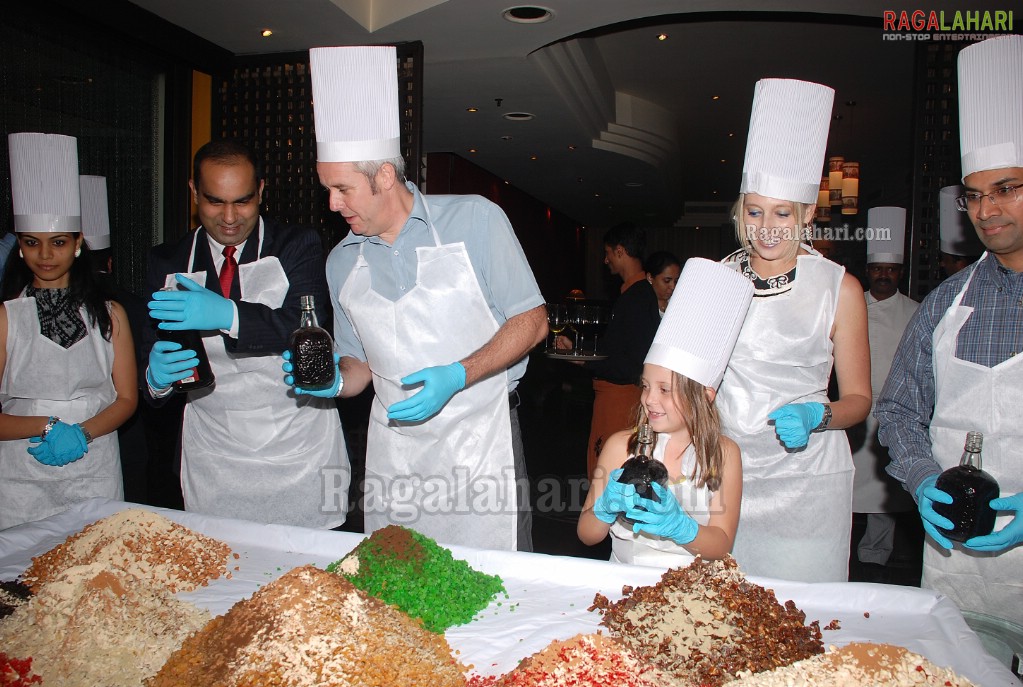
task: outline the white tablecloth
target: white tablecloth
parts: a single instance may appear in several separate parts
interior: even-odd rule
[[[496,600],[470,624],[449,629],[445,635],[463,663],[472,664],[481,674],[499,674],[514,668],[522,658],[543,648],[552,641],[599,629],[600,614],[586,611],[598,591],[615,600],[621,598],[623,585],[655,585],[663,570],[560,556],[479,550],[452,546],[452,552],[476,569],[502,577],[509,597]],[[921,589],[864,583],[809,584],[750,577],[756,583],[774,590],[781,603],[791,598],[810,620],[819,620],[822,628],[837,619],[841,629],[823,632],[825,645],[841,646],[852,641],[884,642],[903,646],[986,687],[1021,687],[1010,671],[985,652],[976,634],[968,627],[956,606],[944,596]],[[234,578],[214,580],[208,587],[178,595],[217,615],[225,612],[236,602],[298,565],[313,564],[322,567],[339,559],[361,540],[361,535],[255,523],[144,506],[196,531],[228,543],[240,557],[228,564]],[[90,523],[135,504],[95,498],[44,520],[0,531],[0,580],[11,580],[25,571],[33,556],[44,553]]]

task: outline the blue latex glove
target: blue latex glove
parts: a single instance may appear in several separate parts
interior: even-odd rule
[[[63,466],[81,459],[88,450],[88,444],[85,436],[80,426],[76,424],[72,425],[59,421],[46,433],[45,438],[33,437],[29,441],[39,443],[26,449],[39,461],[44,464],[54,466]]]
[[[1017,545],[1023,541],[1023,493],[1019,493],[1012,496],[992,499],[989,506],[997,511],[1015,511],[1015,516],[1005,527],[988,535],[971,538],[964,543],[965,547],[979,551],[1002,551]]]
[[[285,383],[294,387],[296,395],[301,395],[305,394],[317,397],[328,398],[336,397],[342,385],[343,381],[338,368],[339,354],[333,354],[334,366],[334,380],[330,389],[320,390],[307,390],[301,387],[295,386],[295,381],[293,377],[290,373],[293,372],[293,365],[291,362],[292,355],[290,350],[285,350],[282,355],[284,362],[282,368],[284,372],[289,373],[285,378]]]
[[[393,404],[388,409],[388,419],[411,422],[426,420],[439,412],[452,396],[465,387],[465,370],[461,363],[456,362],[445,366],[429,367],[402,378],[401,383],[407,386],[423,383],[423,388],[413,396]]]
[[[149,366],[147,372],[147,380],[151,387],[158,390],[165,389],[175,382],[189,377],[192,370],[198,366],[199,362],[195,352],[190,349],[182,349],[181,345],[175,342],[167,341],[156,341],[152,347],[149,357]]]
[[[952,542],[937,529],[952,530],[955,524],[933,510],[933,502],[949,504],[953,502],[952,496],[936,488],[937,475],[930,475],[918,487],[915,493],[919,511],[925,531],[932,537],[937,544],[946,549],[952,549]]]
[[[639,497],[636,500],[635,506],[627,511],[626,517],[636,522],[632,528],[635,533],[644,532],[671,540],[680,545],[690,544],[697,537],[699,525],[681,506],[672,492],[654,481],[651,485],[660,500],[656,501]]]
[[[608,482],[604,490],[596,500],[592,510],[594,515],[601,521],[608,524],[612,524],[620,513],[624,513],[633,506],[637,497],[634,484],[618,482],[618,477],[623,473],[623,469],[619,468],[610,473]]]
[[[198,284],[192,280],[177,273],[174,278],[187,290],[159,291],[152,293],[153,300],[148,303],[150,317],[161,321],[158,328],[171,331],[184,330],[207,330],[230,329],[234,319],[234,307],[232,301]]]
[[[786,448],[793,449],[803,447],[807,445],[810,433],[820,425],[824,411],[824,406],[821,402],[790,403],[768,414],[768,418],[775,421],[775,432]]]

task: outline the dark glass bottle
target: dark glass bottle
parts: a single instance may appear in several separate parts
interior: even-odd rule
[[[315,310],[314,296],[301,296],[301,315],[299,328],[292,333],[289,344],[295,386],[312,391],[330,389],[335,379],[335,365],[333,357],[333,342],[329,332],[318,326]]]
[[[215,379],[204,344],[203,339],[198,330],[187,330],[171,331],[157,328],[158,336],[161,340],[176,342],[183,348],[194,351],[199,362],[197,366],[192,369],[189,376],[172,384],[174,391],[180,393],[185,393],[208,387],[214,383]],[[175,290],[172,286],[161,290]]]
[[[653,501],[660,501],[652,485],[655,481],[665,488],[668,483],[668,475],[666,467],[659,461],[651,457],[653,441],[653,433],[649,424],[644,424],[639,427],[637,434],[637,455],[633,456],[626,460],[622,467],[623,471],[617,480],[621,483],[634,485],[637,495]],[[631,527],[635,522],[620,513],[618,517],[621,523]]]
[[[963,454],[959,465],[944,471],[937,479],[935,487],[951,496],[953,500],[951,504],[933,502],[934,511],[952,521],[955,527],[951,530],[941,530],[950,540],[962,542],[974,537],[990,534],[994,528],[996,513],[989,505],[990,500],[999,497],[999,486],[991,475],[983,471],[981,454],[983,433],[970,431],[967,435]]]

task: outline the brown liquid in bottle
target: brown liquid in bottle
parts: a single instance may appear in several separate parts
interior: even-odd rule
[[[969,432],[960,464],[943,472],[936,481],[936,488],[950,495],[953,500],[950,505],[934,501],[933,508],[937,513],[949,519],[955,526],[950,530],[940,530],[949,540],[964,542],[971,538],[990,534],[994,528],[996,513],[989,505],[990,500],[999,497],[999,486],[992,476],[982,470],[981,452],[983,436],[980,432]]]
[[[157,328],[158,336],[161,340],[176,342],[184,349],[192,350],[198,360],[198,365],[192,369],[189,377],[176,381],[171,385],[176,393],[184,393],[208,387],[214,383],[215,379],[203,341],[199,331],[195,330],[187,330],[171,331]],[[176,290],[169,287],[162,290]]]
[[[660,500],[652,486],[655,482],[666,488],[668,481],[668,473],[666,467],[658,460],[650,456],[653,439],[652,430],[647,423],[640,427],[637,438],[639,454],[626,460],[622,467],[623,471],[616,481],[625,484],[633,484],[638,496],[656,502]],[[623,514],[619,514],[618,518],[620,522],[631,528],[636,522]]]
[[[333,357],[333,342],[328,332],[318,326],[315,314],[314,296],[301,296],[302,312],[299,328],[291,335],[289,342],[293,371],[294,385],[306,390],[317,391],[331,388],[335,378],[335,365]]]

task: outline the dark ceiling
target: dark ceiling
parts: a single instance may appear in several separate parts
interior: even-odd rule
[[[299,51],[318,46],[422,41],[424,45],[424,151],[458,153],[585,225],[605,227],[627,218],[650,226],[688,226],[707,218],[699,210],[733,200],[738,189],[754,83],[762,77],[785,77],[817,81],[837,89],[828,152],[861,162],[862,205],[909,204],[912,143],[913,78],[916,49],[914,42],[883,40],[880,2],[857,0],[762,2],[751,0],[559,0],[537,3],[553,11],[551,20],[535,24],[509,23],[501,13],[514,4],[504,0],[132,0],[135,4],[233,53],[244,54]],[[503,116],[514,111],[533,114],[528,121],[510,121]],[[958,2],[949,9],[967,9],[978,2]],[[263,28],[273,29],[273,37],[260,37]]]

